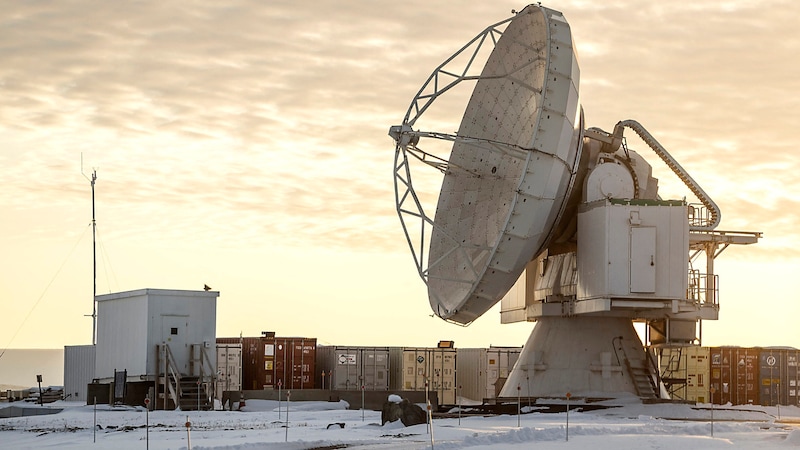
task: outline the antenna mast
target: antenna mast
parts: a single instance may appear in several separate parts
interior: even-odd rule
[[[83,156],[81,152],[81,173],[90,181],[92,196],[92,222],[93,250],[93,293],[92,298],[93,308],[91,318],[92,316],[92,345],[96,345],[96,339],[97,329],[96,322],[97,316],[96,305],[96,278],[97,274],[96,253],[96,230],[95,207],[95,184],[97,177],[95,169],[93,171],[90,179],[83,171]]]
[[[93,170],[91,179],[92,201],[92,220],[93,242],[93,292],[92,301],[93,305],[92,318],[93,321],[92,326],[93,331],[92,340],[92,344],[96,346],[96,336],[97,332],[96,323],[97,318],[96,309],[97,304],[96,301],[96,277],[97,273],[96,254],[96,231],[95,208],[95,182],[97,178],[96,174],[96,170]]]

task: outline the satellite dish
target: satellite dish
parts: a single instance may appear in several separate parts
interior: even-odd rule
[[[427,266],[418,260],[419,273],[427,283],[431,307],[439,317],[463,324],[470,323],[498,302],[519,277],[528,261],[546,247],[565,208],[568,195],[574,184],[583,134],[582,114],[578,96],[579,71],[569,26],[559,12],[532,4],[511,19],[497,41],[477,81],[456,135],[447,164],[434,218],[430,220],[423,211],[414,211],[433,224]],[[407,168],[409,146],[415,147],[423,133],[415,132],[412,126],[417,117],[412,116],[422,95],[422,90],[410,108],[402,126],[392,127],[390,134],[396,139],[401,168]],[[398,210],[403,221],[407,191],[397,190]],[[401,183],[395,185],[405,188],[411,175],[400,170]],[[482,33],[482,37],[496,30],[495,24]]]
[[[388,134],[395,139],[395,195],[398,214],[434,313],[448,321],[468,325],[502,299],[501,320],[538,322],[499,396],[546,396],[570,393],[632,393],[648,399],[660,396],[657,368],[653,367],[633,326],[633,320],[647,323],[651,346],[690,345],[699,343],[696,332],[697,321],[717,319],[719,306],[713,260],[727,245],[756,243],[761,233],[715,231],[721,216],[720,209],[659,142],[636,121],[619,121],[611,134],[596,128],[585,129],[579,98],[579,68],[569,26],[562,13],[536,4],[484,30],[436,69],[416,95],[401,125],[391,127]],[[622,131],[631,128],[686,186],[700,203],[661,199],[649,162],[628,147]],[[436,101],[458,85],[475,82],[457,132],[422,130],[417,123]],[[433,216],[425,208],[433,193],[414,187],[411,165],[420,163],[438,169],[443,176]],[[706,254],[706,274],[691,266],[690,255]],[[437,142],[452,143],[448,155],[431,150]],[[474,74],[479,56],[488,54],[484,65]],[[464,67],[451,68],[459,60]]]

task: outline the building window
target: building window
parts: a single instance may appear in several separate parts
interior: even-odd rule
[[[176,327],[172,327],[171,330],[170,334],[173,335],[178,335],[178,328]]]

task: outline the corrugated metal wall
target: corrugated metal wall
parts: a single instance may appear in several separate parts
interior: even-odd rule
[[[314,389],[316,385],[316,338],[292,337],[285,338],[275,337],[274,342],[275,347],[274,366],[274,374],[275,384],[281,384],[283,389]]]
[[[94,373],[95,367],[95,345],[83,345],[79,346],[64,346],[64,395],[66,401],[78,401],[86,403],[87,399],[87,386],[95,377]]]
[[[428,382],[428,389],[437,392],[440,405],[456,405],[456,348],[434,348],[392,347],[390,351],[390,389],[424,391]]]
[[[320,383],[325,380],[325,386],[319,385],[323,388],[339,390],[357,390],[363,385],[365,390],[374,391],[385,391],[389,389],[389,347],[328,346],[318,346],[317,351],[317,367],[319,374],[318,379]],[[325,378],[320,374],[325,371]]]
[[[719,404],[730,403],[734,405],[753,404],[760,404],[759,391],[759,349],[734,347],[711,347],[710,354],[711,383],[716,392],[710,396],[713,402]]]
[[[241,391],[241,386],[242,348],[241,344],[217,344],[216,348],[217,356],[217,379],[215,389],[215,398],[221,402],[224,391]]]
[[[460,392],[460,396],[473,401],[480,401],[497,397],[518,358],[522,347],[491,347],[487,348],[457,348],[456,366],[457,365],[456,377]]]
[[[279,382],[282,389],[312,389],[317,387],[316,372],[316,338],[294,337],[269,337],[222,337],[216,339],[217,344],[233,344],[242,343],[242,389],[247,390],[278,389]]]
[[[684,347],[687,366],[687,373],[686,400],[702,403],[708,402],[710,398],[709,394],[710,382],[710,349],[707,347]]]

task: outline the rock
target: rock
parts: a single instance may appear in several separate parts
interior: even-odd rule
[[[410,426],[418,424],[422,424],[427,422],[427,416],[425,412],[422,408],[415,404],[410,403],[407,399],[402,399],[399,403],[388,401],[383,405],[381,417],[382,421],[382,425],[388,422],[393,422],[399,419],[406,426]]]

